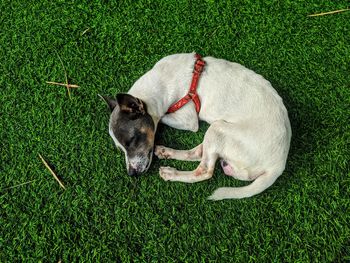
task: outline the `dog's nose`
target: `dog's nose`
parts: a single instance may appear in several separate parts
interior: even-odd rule
[[[137,174],[137,170],[131,167],[129,167],[128,174],[130,176],[136,176]]]

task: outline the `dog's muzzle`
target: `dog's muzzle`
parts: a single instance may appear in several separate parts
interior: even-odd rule
[[[150,150],[147,157],[143,156],[137,156],[129,161],[128,166],[128,175],[131,176],[137,176],[147,171],[149,168],[152,161],[153,154],[153,150],[154,149]]]

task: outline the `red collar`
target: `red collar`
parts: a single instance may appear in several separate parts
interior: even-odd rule
[[[199,54],[195,54],[196,60],[193,73],[192,80],[189,91],[184,97],[175,103],[170,106],[167,112],[168,113],[172,113],[178,110],[188,103],[191,99],[194,103],[196,112],[199,113],[201,105],[199,97],[196,90],[197,88],[199,78],[203,70],[205,63],[205,62],[201,57]]]

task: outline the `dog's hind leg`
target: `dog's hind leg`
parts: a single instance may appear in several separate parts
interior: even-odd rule
[[[177,150],[163,146],[156,146],[155,151],[155,155],[160,159],[172,159],[188,161],[200,161],[202,157],[203,148],[201,144],[190,150]]]

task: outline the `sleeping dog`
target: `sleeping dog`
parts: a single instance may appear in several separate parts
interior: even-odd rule
[[[152,69],[137,80],[127,94],[117,94],[116,98],[103,97],[111,109],[109,132],[115,143],[125,154],[127,171],[130,176],[146,172],[151,163],[153,152],[160,159],[167,158],[188,161],[198,161],[200,165],[193,171],[179,171],[171,167],[160,167],[159,174],[164,180],[191,183],[203,181],[212,178],[216,161],[219,159],[225,174],[240,180],[254,181],[245,187],[228,187],[218,188],[208,199],[215,200],[250,197],[263,191],[274,183],[284,170],[290,145],[291,129],[287,111],[280,96],[267,80],[261,76],[239,64],[211,57],[201,58],[192,53],[170,55],[157,62]],[[201,144],[189,150],[177,150],[162,146],[154,146],[154,138],[159,121],[174,128],[197,132],[200,120],[207,121],[210,125]]]

